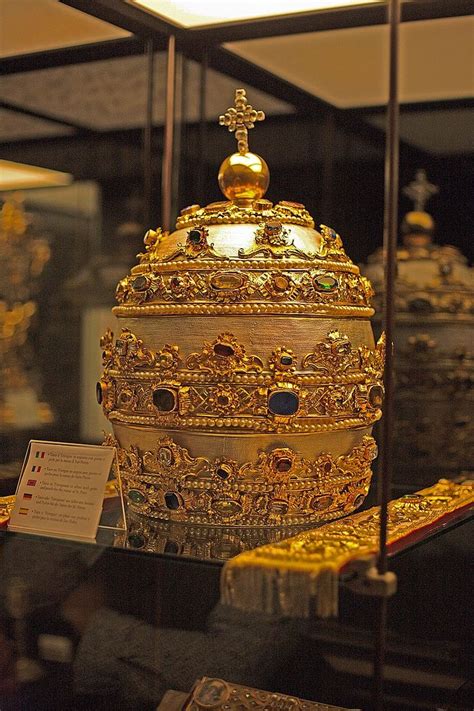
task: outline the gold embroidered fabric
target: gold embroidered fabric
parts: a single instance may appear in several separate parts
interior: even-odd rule
[[[246,610],[295,617],[329,617],[337,614],[339,577],[342,571],[347,572],[348,563],[377,553],[380,521],[380,507],[374,507],[368,510],[302,533],[278,543],[270,544],[239,555],[225,564],[221,580],[221,595],[224,603]],[[408,538],[427,533],[432,526],[472,508],[474,501],[474,479],[458,482],[442,479],[432,486],[389,503],[389,521],[388,544],[391,548],[404,543]]]

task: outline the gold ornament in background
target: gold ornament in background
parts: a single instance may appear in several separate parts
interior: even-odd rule
[[[278,542],[272,542],[252,550],[243,552],[227,562],[222,572],[221,585],[222,603],[245,610],[288,617],[336,616],[338,612],[339,578],[344,574],[350,581],[362,570],[361,563],[375,559],[379,549],[381,507],[374,507]],[[474,506],[474,480],[469,476],[457,482],[441,479],[435,484],[427,488],[391,501],[388,506],[388,550],[416,541],[421,532],[424,536],[450,522],[463,519]]]
[[[139,255],[139,264],[118,284],[115,312],[122,328],[117,338],[109,331],[102,339],[104,374],[97,386],[97,397],[112,424],[121,462],[123,487],[131,509],[150,518],[203,525],[237,526],[281,526],[304,525],[336,518],[361,505],[368,491],[376,448],[370,430],[380,417],[383,391],[384,338],[375,345],[370,324],[372,287],[345,253],[339,234],[323,224],[318,232],[304,205],[286,200],[274,205],[264,197],[270,175],[263,159],[248,152],[248,130],[265,117],[248,104],[243,90],[237,90],[235,104],[219,120],[237,135],[238,151],[223,162],[218,179],[228,201],[186,207],[178,218],[176,232],[148,231],[144,238],[145,252]]]
[[[50,250],[46,240],[34,236],[29,229],[28,222],[19,196],[5,200],[0,213],[0,430],[27,429],[52,422],[53,416],[48,403],[38,401],[37,392],[37,375],[31,369],[28,356],[29,345],[28,336],[32,321],[37,311],[37,305],[34,299],[38,279],[50,257]]]
[[[425,210],[427,200],[438,192],[438,188],[429,182],[424,170],[418,170],[415,179],[403,191],[414,203],[415,209],[406,214],[401,226],[403,245],[398,251],[398,272],[395,294],[396,319],[395,346],[396,389],[395,482],[414,486],[426,484],[439,474],[455,476],[474,461],[474,355],[472,331],[474,324],[474,270],[467,265],[467,261],[454,246],[433,244],[434,220]],[[376,289],[374,324],[380,329],[383,309],[383,255],[381,249],[371,257],[365,271]]]

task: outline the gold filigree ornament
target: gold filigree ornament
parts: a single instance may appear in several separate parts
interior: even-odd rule
[[[120,447],[118,441],[108,438],[106,443],[117,448],[124,492],[132,511],[157,519],[206,525],[226,525],[261,526],[304,525],[338,517],[361,505],[368,491],[371,473],[370,466],[378,451],[373,437],[366,436],[349,453],[335,458],[329,453],[323,453],[313,459],[303,457],[289,447],[277,447],[259,453],[256,461],[239,463],[226,457],[193,456],[190,451],[170,437],[158,439],[153,448],[140,455],[138,446],[133,445],[126,449]]]
[[[370,323],[372,288],[345,252],[338,232],[322,224],[319,232],[303,204],[285,200],[275,203],[266,198],[270,172],[264,159],[248,150],[249,130],[265,116],[248,103],[244,90],[238,89],[234,105],[223,114],[220,122],[236,135],[237,151],[221,162],[218,180],[225,199],[202,207],[193,203],[180,212],[174,231],[148,230],[139,263],[118,284],[116,314],[122,330],[116,342],[109,332],[102,341],[104,372],[96,392],[119,442],[126,450],[133,442],[142,458],[166,437],[187,450],[194,461],[204,457],[215,469],[204,487],[191,462],[182,462],[182,472],[191,471],[198,488],[164,489],[160,483],[166,472],[149,472],[151,489],[142,513],[156,518],[170,516],[164,497],[168,492],[179,520],[237,526],[243,521],[272,526],[297,520],[304,524],[354,509],[354,498],[346,480],[331,479],[330,492],[320,483],[319,494],[306,486],[307,466],[323,456],[335,462],[366,446],[373,424],[380,418],[382,398],[383,340],[375,347]],[[278,468],[271,482],[258,480],[258,493],[233,487],[242,484],[242,466],[252,466],[275,450],[288,451],[284,459],[293,461],[290,475]],[[361,502],[370,478],[370,463],[358,459],[350,476]],[[166,475],[175,481],[178,470],[171,468]]]
[[[240,685],[220,679],[203,677],[197,681],[192,690],[191,696],[182,707],[182,711],[201,711],[205,710],[224,711],[349,711],[342,708],[305,700],[293,696],[289,696],[279,693],[271,692]]]
[[[374,350],[364,346],[354,348],[347,336],[333,330],[302,359],[288,347],[279,347],[270,354],[266,363],[256,355],[248,355],[243,345],[230,333],[222,333],[213,341],[206,341],[200,352],[180,355],[178,346],[167,345],[154,353],[126,328],[117,341],[118,345],[112,346],[113,336],[109,331],[103,339],[105,373],[98,385],[98,395],[105,412],[112,421],[140,424],[169,426],[176,430],[189,427],[204,428],[252,429],[262,432],[293,431],[306,432],[338,430],[350,423],[361,426],[373,423],[380,417],[383,398],[382,376],[386,342],[382,336]],[[132,344],[124,355],[124,343]]]
[[[242,259],[252,258],[258,256],[266,257],[285,258],[297,257],[309,261],[316,259],[316,253],[306,252],[295,246],[294,241],[289,239],[289,231],[283,227],[282,223],[276,220],[270,220],[259,225],[255,233],[255,246],[248,249],[239,249],[238,256]]]

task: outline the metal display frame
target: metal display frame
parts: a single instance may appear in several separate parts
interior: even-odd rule
[[[400,23],[472,14],[472,3],[468,0],[415,0],[403,4],[397,0],[341,9],[221,24],[211,27],[184,29],[120,0],[59,0],[64,4],[131,32],[133,37],[4,59],[0,63],[4,72],[16,72],[144,53],[147,59],[147,107],[143,138],[144,223],[149,224],[152,212],[153,176],[152,134],[153,130],[152,101],[155,81],[153,61],[155,51],[166,51],[167,57],[165,118],[161,178],[162,224],[164,229],[170,229],[172,221],[173,181],[176,109],[177,52],[201,64],[199,95],[199,140],[201,156],[205,153],[206,132],[205,109],[206,77],[209,68],[216,69],[239,80],[251,80],[254,86],[270,93],[281,93],[283,87],[288,101],[293,102],[300,116],[317,108],[325,113],[327,132],[336,123],[377,141],[385,141],[385,195],[384,214],[385,284],[384,325],[388,343],[393,343],[394,321],[394,294],[397,254],[398,176],[399,158],[406,148],[399,140],[398,57]],[[221,46],[224,42],[383,24],[389,24],[389,98],[386,109],[387,123],[386,139],[383,133],[360,120],[360,114],[350,110],[340,110],[237,56]],[[380,548],[377,565],[380,581],[387,579],[389,556],[387,550],[387,506],[391,496],[393,417],[393,351],[387,347],[385,377],[385,401],[381,435],[381,453],[379,461],[379,503],[381,507]],[[374,654],[373,695],[374,708],[382,710],[384,703],[384,661],[386,645],[387,600],[390,593],[387,584],[386,595],[380,595]],[[18,110],[15,106],[4,101],[2,107]]]

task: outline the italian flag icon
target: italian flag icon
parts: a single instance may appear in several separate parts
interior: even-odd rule
[[[35,458],[39,458],[43,459],[45,456],[45,451],[37,451],[35,454]]]

